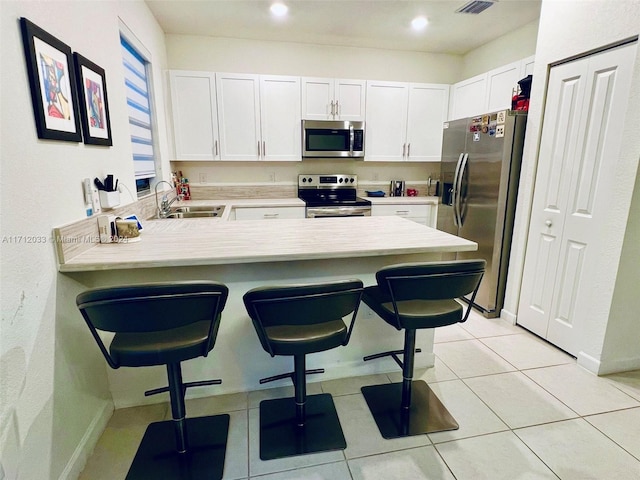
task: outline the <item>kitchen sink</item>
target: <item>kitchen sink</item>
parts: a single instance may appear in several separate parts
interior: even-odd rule
[[[212,212],[218,215],[208,215],[211,216],[221,216],[224,210],[225,206],[215,206],[181,206],[172,208],[172,213],[202,213],[200,212],[208,213]]]
[[[181,219],[182,218],[204,218],[221,217],[226,206],[213,205],[215,206],[185,206],[173,207],[170,212],[165,218]]]

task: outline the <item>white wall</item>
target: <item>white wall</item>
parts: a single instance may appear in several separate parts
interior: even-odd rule
[[[592,293],[593,304],[589,318],[579,319],[581,333],[579,363],[597,373],[604,373],[627,368],[640,368],[640,351],[635,340],[640,337],[640,326],[634,313],[640,310],[640,296],[623,290],[625,285],[638,285],[640,278],[636,245],[640,228],[638,218],[640,206],[637,200],[632,204],[631,199],[636,183],[637,168],[640,155],[640,139],[637,134],[637,127],[640,123],[640,53],[639,49],[632,80],[633,90],[629,98],[624,124],[622,149],[618,158],[610,160],[615,163],[617,188],[611,198],[598,201],[608,201],[610,217],[594,234],[605,236],[602,242],[605,246],[598,254],[598,290]],[[565,0],[543,0],[538,35],[534,76],[523,162],[505,304],[505,311],[516,313],[526,244],[527,229],[534,185],[548,69],[549,65],[640,34],[640,0],[585,0],[569,2]],[[618,270],[618,260],[626,266]],[[629,214],[631,220],[625,235]]]
[[[112,173],[135,192],[119,39],[119,16],[151,53],[155,78],[162,79],[166,66],[166,52],[163,33],[142,1],[4,1],[0,3],[1,58],[0,135],[1,174],[0,178],[1,212],[2,319],[0,325],[0,462],[7,478],[43,479],[75,476],[100,433],[112,409],[105,373],[105,364],[74,305],[78,286],[71,277],[58,274],[54,246],[49,239],[53,227],[81,219],[85,216],[81,182],[84,177],[99,177]],[[25,17],[106,70],[113,141],[113,148],[88,146],[81,143],[38,140],[35,126],[18,18]],[[159,107],[159,130],[165,132],[164,87],[159,83],[156,97]],[[10,242],[21,235],[47,238],[45,243]],[[160,137],[160,153],[168,170],[166,135]],[[133,201],[123,194],[124,203]]]
[[[535,54],[538,31],[538,21],[536,20],[499,38],[485,44],[464,55],[461,76],[457,81],[469,78],[483,73],[489,70],[517,61]]]
[[[461,72],[461,59],[458,55],[437,54],[352,47],[316,45],[288,42],[262,41],[169,34],[167,38],[167,53],[170,69],[198,70],[224,72],[327,77],[433,83],[453,83],[458,80]]]

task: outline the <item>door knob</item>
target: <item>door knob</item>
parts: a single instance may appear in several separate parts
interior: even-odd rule
[[[550,220],[546,220],[545,223],[547,227],[551,227],[552,225],[552,221]]]

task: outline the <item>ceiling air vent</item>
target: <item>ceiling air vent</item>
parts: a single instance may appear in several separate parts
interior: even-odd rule
[[[456,10],[456,13],[478,14],[485,10],[494,4],[494,1],[471,0],[460,8]]]

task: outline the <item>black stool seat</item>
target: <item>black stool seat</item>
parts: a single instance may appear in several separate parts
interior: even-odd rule
[[[403,382],[362,387],[362,393],[381,433],[384,438],[395,438],[460,428],[457,423],[426,383],[422,381],[413,381],[414,358],[415,352],[416,329],[435,328],[466,321],[484,272],[485,260],[469,260],[467,261],[436,262],[393,265],[382,269],[376,273],[377,285],[364,288],[363,301],[388,324],[399,330],[405,330],[404,350],[385,352],[364,357],[365,361],[390,356],[399,364],[403,371]],[[465,308],[455,299],[471,293],[471,303]]]
[[[306,396],[306,373],[323,373],[322,369],[306,371],[306,354],[324,351],[348,344],[362,294],[363,283],[359,280],[347,280],[337,282],[317,284],[263,287],[251,290],[244,295],[244,302],[255,328],[262,346],[271,356],[285,355],[294,357],[294,371],[260,380],[260,384],[287,377],[293,380],[295,397],[261,401],[260,406],[260,459],[265,460],[346,448],[346,443],[331,394]],[[348,326],[343,319],[348,316],[352,317]]]
[[[184,396],[188,387],[219,384],[222,380],[211,380],[183,383],[180,362],[197,357],[206,357],[214,346],[223,310],[228,296],[227,286],[216,282],[177,282],[173,283],[157,283],[94,289],[81,293],[75,301],[101,351],[111,368],[167,365],[168,386],[148,391],[145,396],[169,391],[173,420],[152,423],[148,426],[128,473],[127,479],[169,478],[183,479],[222,478],[228,432],[229,414],[186,419]],[[103,341],[99,331],[115,333],[108,347]]]

